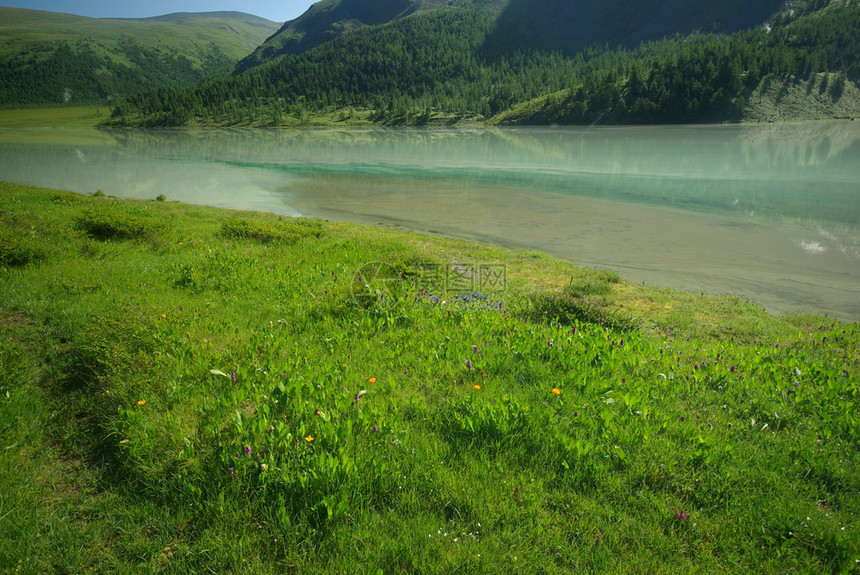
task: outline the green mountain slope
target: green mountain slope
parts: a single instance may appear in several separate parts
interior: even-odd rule
[[[833,76],[828,86],[808,95],[833,101],[835,105],[815,105],[816,114],[851,116],[857,108],[852,87],[860,80],[860,36],[860,7],[850,2],[795,2],[792,13],[776,14],[767,27],[758,26],[729,35],[710,34],[677,35],[630,50],[589,47],[573,56],[541,49],[495,50],[488,48],[498,29],[499,15],[472,3],[398,17],[384,24],[360,26],[301,53],[281,55],[231,77],[214,78],[185,89],[160,91],[133,97],[114,109],[115,124],[171,125],[191,123],[230,125],[291,125],[314,120],[322,115],[342,121],[367,121],[391,124],[422,124],[466,120],[502,123],[677,123],[731,121],[761,117],[761,81],[814,79],[822,74]],[[777,118],[810,117],[784,108]],[[754,114],[747,105],[751,98],[756,101]],[[772,104],[785,108],[789,100]]]
[[[685,35],[696,32],[727,34],[759,25],[775,14],[783,4],[783,0],[761,0],[754,2],[743,0],[720,0],[704,3],[699,0],[639,0],[635,2],[615,0],[510,0],[488,42],[496,51],[527,48],[559,49],[571,55],[593,44],[634,48],[640,43],[678,34]]]
[[[366,27],[389,23],[412,15],[454,8],[461,5],[473,5],[480,10],[498,15],[510,0],[487,0],[475,2],[468,0],[377,0],[371,3],[363,0],[321,0],[310,7],[308,11],[295,20],[285,23],[283,27],[237,66],[237,70],[243,71],[280,55],[301,53],[336,38],[344,33],[357,30]]]
[[[0,103],[4,106],[74,102],[81,103],[128,95],[143,89],[188,84],[216,71],[232,66],[277,29],[277,24],[255,16],[233,12],[178,14],[146,19],[97,19],[41,11],[0,7]]]
[[[323,0],[313,5],[305,14],[286,24],[252,54],[240,63],[238,70],[243,71],[280,55],[301,53],[346,33],[363,27],[387,23],[419,13],[469,7],[488,14],[496,20],[492,32],[486,36],[486,50],[491,54],[506,53],[526,49],[545,49],[560,50],[571,56],[593,43],[633,48],[643,41],[654,40],[680,33],[705,32],[729,33],[759,25],[776,13],[783,4],[783,0],[762,0],[751,3],[744,0],[715,0],[704,5],[698,0],[642,0],[634,3],[617,0],[381,0],[371,3],[360,0]]]

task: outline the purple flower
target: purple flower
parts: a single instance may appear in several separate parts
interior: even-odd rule
[[[514,490],[515,493],[519,493],[520,492],[520,488],[519,487],[515,487]]]
[[[355,404],[358,404],[360,400],[361,396],[361,394],[355,394],[354,396],[354,400]]]
[[[231,476],[235,474],[235,471],[233,467],[230,467],[228,470],[228,475],[232,475]]]
[[[379,427],[378,426],[374,426],[372,429],[373,432],[377,432],[379,431]]]
[[[733,365],[729,367],[730,372],[734,373],[736,369],[736,366]]]
[[[674,517],[676,521],[685,521],[689,519],[690,515],[682,510],[678,510],[675,515]]]
[[[231,379],[234,383],[236,381],[237,377],[235,372],[231,372]]]
[[[252,450],[251,446],[246,446],[244,450],[246,455],[250,456],[252,452]]]
[[[468,360],[467,359],[466,364],[467,369],[471,370],[472,368],[472,364],[470,360]]]

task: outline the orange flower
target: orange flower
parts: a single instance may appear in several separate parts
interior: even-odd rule
[[[166,314],[161,314],[161,318],[163,318],[163,319],[167,317]]]
[[[315,438],[311,435],[307,435],[309,436],[305,437],[305,441],[309,443],[313,442]]]
[[[374,383],[376,382],[376,378],[375,377],[371,377],[370,379],[369,377],[369,383],[373,384]]]
[[[144,405],[146,403],[145,400],[142,399],[137,401],[137,405],[140,406]]]
[[[550,392],[556,395],[560,395],[561,394],[561,390],[558,388],[553,388]]]
[[[481,388],[481,386],[476,384],[472,387],[476,390],[480,390]]]

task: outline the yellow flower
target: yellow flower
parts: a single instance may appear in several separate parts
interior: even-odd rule
[[[481,388],[481,386],[476,384],[472,387],[476,390],[480,390]]]
[[[558,388],[553,388],[550,392],[556,395],[560,395],[561,394],[561,390]]]
[[[311,435],[307,435],[309,436],[305,437],[305,441],[309,443],[313,442],[315,438]]]
[[[142,399],[137,401],[137,405],[140,406],[144,405],[146,403],[145,400]]]
[[[369,383],[373,384],[374,383],[376,382],[376,378],[375,377],[371,377],[370,379],[369,377]]]
[[[161,314],[161,318],[163,318],[163,319],[167,317],[166,314]]]

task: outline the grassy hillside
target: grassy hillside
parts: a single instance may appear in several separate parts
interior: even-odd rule
[[[0,564],[19,572],[440,573],[722,573],[849,572],[860,558],[860,417],[860,328],[810,316],[773,317],[736,298],[703,297],[629,284],[613,273],[587,270],[541,255],[355,225],[232,212],[160,201],[131,202],[0,183],[0,443]]]
[[[96,19],[34,10],[0,7],[0,71],[4,79],[0,92],[1,106],[70,102],[85,103],[126,95],[143,89],[186,84],[233,65],[257,46],[277,29],[277,24],[254,16],[236,13],[181,14],[143,20]]]

